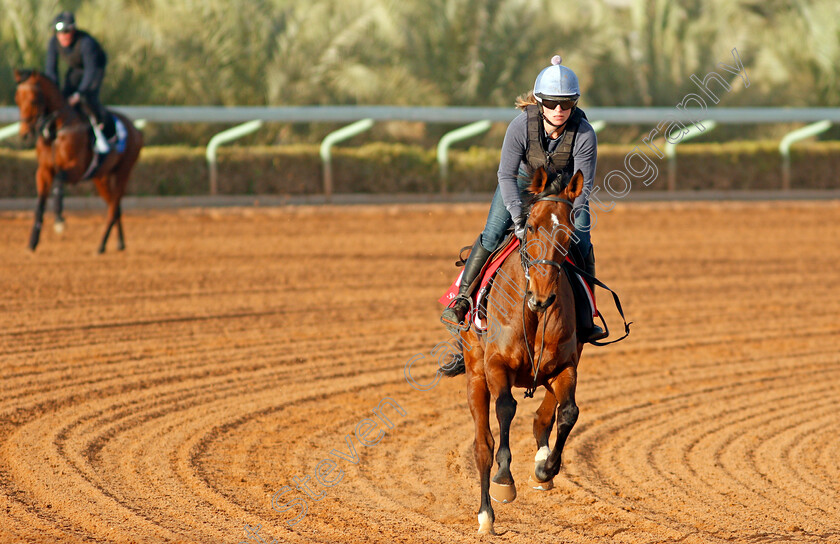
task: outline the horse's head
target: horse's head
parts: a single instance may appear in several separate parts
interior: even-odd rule
[[[572,176],[564,175],[547,184],[547,176],[544,169],[540,168],[534,174],[528,192],[532,195],[526,204],[525,211],[528,217],[526,229],[526,242],[521,250],[528,280],[526,296],[529,308],[534,312],[542,313],[556,300],[561,264],[568,253],[574,229],[572,212],[574,199],[580,195],[583,189],[584,179],[580,170]]]
[[[14,75],[17,85],[15,99],[20,111],[20,135],[25,143],[31,143],[36,136],[38,120],[44,115],[46,106],[44,97],[39,84],[40,75],[37,71],[14,69]]]

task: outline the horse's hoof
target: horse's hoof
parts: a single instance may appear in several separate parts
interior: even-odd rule
[[[553,489],[554,485],[553,483],[553,479],[543,482],[536,479],[535,475],[531,474],[529,477],[528,484],[532,489],[542,491],[547,491]]]
[[[496,534],[494,530],[492,517],[486,512],[478,513],[478,519],[479,525],[478,534],[483,534],[494,535]]]
[[[492,499],[498,502],[505,503],[509,503],[514,501],[516,497],[516,489],[515,484],[501,484],[491,481],[489,491]]]
[[[59,234],[62,234],[65,230],[65,224],[62,220],[61,222],[56,222],[54,225],[54,231]]]

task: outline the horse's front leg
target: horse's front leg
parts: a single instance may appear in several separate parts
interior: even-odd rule
[[[494,500],[504,503],[512,502],[516,497],[516,486],[510,470],[512,457],[510,449],[510,427],[516,411],[517,404],[512,395],[510,382],[505,370],[499,369],[488,377],[488,381],[496,397],[496,413],[499,424],[500,434],[500,442],[496,457],[498,468],[490,487],[490,495]]]
[[[36,179],[38,195],[38,201],[35,214],[35,219],[29,242],[29,249],[34,251],[39,243],[40,236],[47,199],[52,181],[52,177],[51,173],[47,168],[40,166],[37,171],[36,175]]]
[[[549,445],[549,440],[552,427],[555,421],[555,411],[557,403],[553,393],[547,388],[543,400],[535,415],[533,426],[533,432],[537,446],[537,452],[535,456],[535,472],[537,467],[543,465],[551,452]],[[554,486],[552,480],[546,481],[538,481],[535,474],[529,478],[530,485],[535,489],[543,491],[551,489]]]
[[[47,198],[46,196],[39,196],[35,214],[35,219],[30,238],[29,245],[29,249],[33,251],[35,250],[39,242],[43,219]]]
[[[495,444],[489,424],[489,415],[490,395],[483,374],[476,374],[468,371],[468,382],[467,386],[469,407],[475,423],[475,431],[474,454],[480,480],[481,496],[478,518],[480,534],[495,534],[493,527],[495,517],[490,501],[490,473],[492,466],[492,457]]]
[[[557,412],[557,434],[554,447],[541,467],[538,462],[535,468],[535,475],[539,481],[549,481],[558,473],[562,463],[561,459],[564,446],[569,434],[578,418],[579,410],[575,402],[575,394],[577,374],[575,365],[569,365],[558,375],[550,381],[550,386],[558,403]]]

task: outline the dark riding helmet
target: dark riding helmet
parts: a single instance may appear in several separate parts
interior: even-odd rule
[[[75,17],[73,13],[69,11],[64,11],[57,15],[53,22],[55,32],[67,32],[71,31],[75,29]]]

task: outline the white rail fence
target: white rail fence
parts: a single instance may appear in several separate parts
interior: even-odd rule
[[[359,133],[378,121],[412,121],[458,125],[499,122],[510,122],[520,111],[513,108],[460,107],[338,106],[238,107],[204,106],[113,106],[133,119],[142,119],[148,123],[245,123],[243,130],[230,129],[224,132],[224,137],[211,140],[207,154],[211,196],[217,192],[215,149],[222,143],[252,132],[265,122],[300,123],[324,122],[333,123],[353,123],[356,129],[343,128],[326,137],[321,154],[324,176],[324,194],[328,202],[332,194],[331,155],[329,150],[333,144]],[[783,138],[779,148],[783,163],[783,191],[790,188],[789,167],[790,147],[797,141],[813,136],[840,121],[840,108],[685,108],[586,108],[587,116],[599,130],[610,124],[633,124],[663,127],[676,119],[688,126],[702,119],[706,123],[707,131],[720,124],[807,123],[814,124],[792,132]],[[448,163],[447,150],[452,143],[477,135],[484,130],[456,130],[448,133],[438,146],[438,161],[440,166],[441,192],[446,194]],[[20,116],[16,107],[0,107],[0,124],[17,122]],[[669,148],[669,179],[673,180],[676,172],[676,155],[673,146]],[[17,132],[13,125],[0,129],[0,140]],[[668,189],[675,190],[675,184],[671,181]]]

